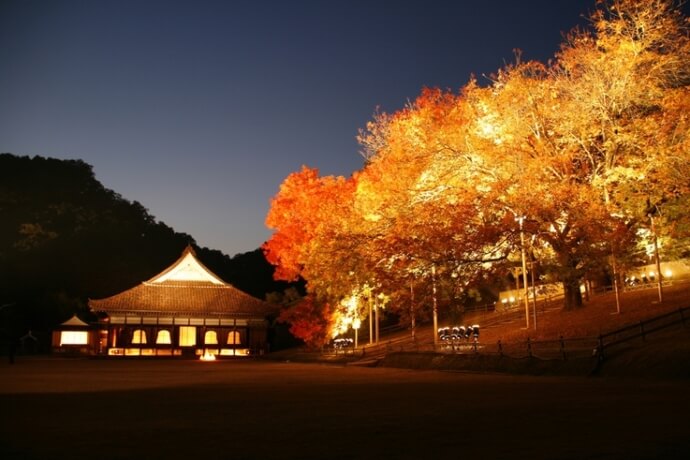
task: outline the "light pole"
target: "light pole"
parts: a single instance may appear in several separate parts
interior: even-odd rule
[[[537,311],[536,288],[535,275],[534,262],[534,258],[533,249],[530,252],[530,265],[531,279],[532,285],[531,289],[533,301],[532,300],[533,306],[533,317],[534,329],[537,330]]]
[[[515,217],[519,224],[521,244],[521,250],[523,282],[524,294],[523,294],[525,306],[526,322],[526,327],[528,330],[530,325],[529,316],[529,304],[528,293],[527,280],[526,265],[525,246],[523,226],[524,216]]]
[[[384,297],[382,293],[381,293],[376,300],[374,305],[375,323],[375,343],[377,344],[379,343],[380,327],[379,311],[380,309],[379,300],[383,301]]]
[[[612,259],[613,280],[615,296],[617,312],[615,313],[620,314],[621,310],[620,309],[620,300],[619,296],[618,277],[618,272],[616,262],[615,253],[612,253],[611,259]]]
[[[370,346],[373,342],[373,307],[373,292],[370,292],[370,293],[368,301],[368,308],[369,328],[369,344]]]
[[[415,318],[414,299],[414,293],[413,282],[411,278],[410,283],[410,307],[411,329],[411,335],[413,340],[417,339],[416,338],[416,322]]]
[[[649,215],[651,223],[651,229],[653,237],[655,258],[656,263],[657,281],[658,293],[659,303],[663,303],[662,279],[658,246],[657,235],[655,228],[654,216],[650,213]]]
[[[433,313],[433,322],[434,344],[435,348],[438,344],[438,326],[437,303],[437,299],[436,276],[436,272],[435,265],[432,265],[432,291]]]
[[[358,347],[358,331],[361,325],[361,321],[357,316],[353,321],[353,328],[355,332],[355,336],[354,347],[356,350]]]

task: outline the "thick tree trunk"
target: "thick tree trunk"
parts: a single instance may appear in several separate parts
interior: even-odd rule
[[[575,279],[575,280],[563,280],[564,298],[564,309],[569,310],[577,309],[582,307],[583,305],[582,297],[579,284],[579,280]]]

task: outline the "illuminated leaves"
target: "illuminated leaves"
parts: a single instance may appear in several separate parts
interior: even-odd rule
[[[329,223],[335,222],[343,212],[341,201],[351,194],[352,182],[341,177],[319,177],[317,170],[303,167],[301,171],[292,174],[281,184],[280,191],[272,201],[270,210],[266,218],[266,225],[277,231],[263,247],[267,260],[276,266],[276,279],[292,281],[303,275],[304,260],[308,255],[316,234],[323,231],[331,231]]]
[[[294,336],[303,340],[308,347],[316,349],[324,345],[329,341],[331,337],[330,333],[333,325],[333,311],[329,304],[320,303],[312,296],[306,296],[294,305],[283,310],[279,317],[279,321],[289,323],[290,325],[290,331]]]
[[[277,231],[263,248],[282,279],[307,278],[309,291],[335,305],[367,284],[404,302],[407,290],[428,278],[432,266],[438,270],[440,284],[462,289],[505,267],[507,258],[521,249],[516,216],[525,216],[523,232],[543,266],[563,282],[570,307],[579,305],[579,284],[584,276],[603,269],[612,253],[619,257],[632,250],[638,227],[647,225],[646,202],[651,199],[666,220],[661,231],[678,238],[690,236],[687,208],[690,189],[690,42],[686,23],[669,0],[615,0],[598,2],[590,31],[577,31],[568,36],[552,63],[518,62],[498,71],[487,88],[470,81],[458,94],[429,88],[402,110],[392,114],[378,113],[358,135],[366,165],[349,179],[318,176],[317,171],[306,168],[287,177],[273,203],[266,224]]]

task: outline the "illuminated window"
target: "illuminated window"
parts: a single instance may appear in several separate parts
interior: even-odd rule
[[[171,335],[169,330],[160,330],[157,335],[156,342],[156,344],[166,344],[168,345],[172,343],[171,339]]]
[[[218,340],[216,331],[210,330],[205,332],[204,343],[207,345],[214,344],[218,344]]]
[[[88,333],[85,331],[62,331],[60,337],[60,346],[65,345],[84,345],[88,344]]]
[[[140,329],[136,329],[133,333],[132,340],[131,344],[146,344],[147,342],[146,337],[146,333],[145,331]]]
[[[196,326],[180,326],[179,331],[179,346],[192,346],[196,345]]]
[[[239,344],[241,343],[240,338],[240,333],[237,331],[232,331],[228,333],[227,344],[230,345],[234,345]]]

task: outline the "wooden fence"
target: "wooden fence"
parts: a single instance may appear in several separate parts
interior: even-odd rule
[[[597,346],[595,351],[600,360],[604,360],[607,350],[624,343],[640,339],[645,340],[649,334],[663,330],[678,325],[686,326],[686,321],[690,320],[690,307],[685,307],[650,319],[633,324],[599,336]]]

